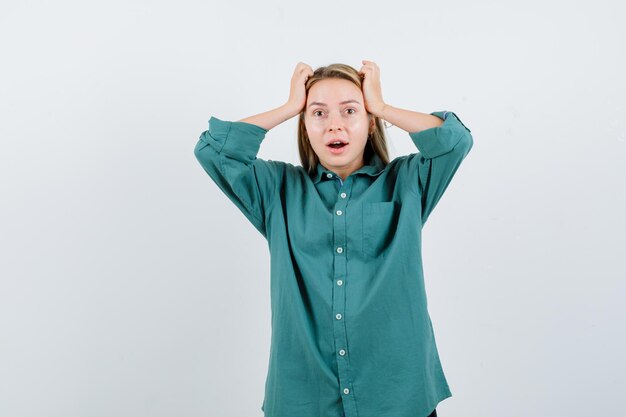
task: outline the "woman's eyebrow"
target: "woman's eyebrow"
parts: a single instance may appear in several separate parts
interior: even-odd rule
[[[354,103],[361,104],[359,101],[355,100],[347,100],[339,103],[341,105],[349,103]],[[314,105],[318,105],[326,107],[326,104],[321,102],[311,102],[308,107],[310,107]]]

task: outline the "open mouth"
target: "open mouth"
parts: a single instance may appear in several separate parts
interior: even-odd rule
[[[336,149],[341,148],[347,144],[344,143],[339,143],[335,144],[331,144],[327,146],[329,146]]]
[[[348,145],[347,143],[340,142],[338,143],[331,143],[327,145],[331,153],[336,154],[342,153],[344,150]]]

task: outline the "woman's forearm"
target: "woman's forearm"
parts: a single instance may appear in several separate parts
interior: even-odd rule
[[[436,116],[428,114],[397,108],[384,103],[380,108],[376,115],[382,118],[388,122],[410,133],[417,132],[427,129],[440,126],[443,124],[443,120]]]
[[[268,130],[269,130],[298,114],[300,112],[285,104],[272,110],[252,116],[239,120],[239,122],[244,122],[256,125]]]

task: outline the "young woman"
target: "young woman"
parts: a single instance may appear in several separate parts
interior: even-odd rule
[[[454,112],[440,111],[427,114],[397,108],[383,102],[379,68],[374,62],[364,61],[360,71],[341,63],[313,69],[304,63],[296,64],[287,103],[273,110],[234,122],[211,117],[195,148],[195,155],[207,174],[267,240],[271,257],[271,343],[263,409],[265,417],[435,417],[437,404],[452,395],[444,375],[427,306],[421,255],[421,229],[473,144],[472,136]],[[294,116],[298,116],[298,144],[302,166],[256,156],[267,131]],[[389,160],[382,119],[406,131],[419,152]]]

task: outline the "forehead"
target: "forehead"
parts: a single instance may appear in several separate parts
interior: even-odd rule
[[[350,81],[343,79],[324,79],[316,83],[309,89],[307,97],[307,102],[310,103],[314,101],[323,103],[327,105],[332,105],[343,101],[353,99],[362,102],[362,92],[355,84]]]

